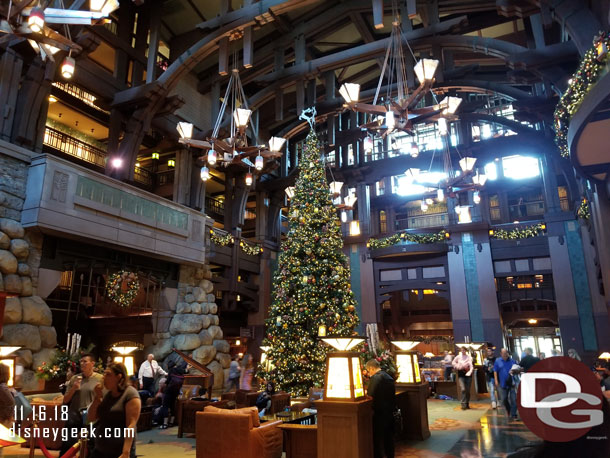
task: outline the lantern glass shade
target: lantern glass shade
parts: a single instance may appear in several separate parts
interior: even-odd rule
[[[2,359],[0,359],[0,364],[2,364],[8,367],[9,369],[9,379],[6,385],[10,387],[14,386],[15,368],[15,361],[16,357],[6,357]]]
[[[428,209],[429,208],[427,202],[424,200],[422,200],[421,203],[421,210],[424,212],[426,212]]]
[[[348,216],[346,211],[341,211],[341,221],[342,223],[346,223],[348,219]]]
[[[359,98],[360,85],[355,83],[345,83],[340,87],[339,91],[341,95],[347,104],[358,102]]]
[[[395,127],[395,118],[394,113],[391,109],[386,112],[385,119],[385,124],[387,129],[392,131]]]
[[[357,199],[356,195],[354,194],[350,194],[344,198],[344,204],[348,207],[353,207]]]
[[[360,364],[358,354],[353,352],[332,352],[327,355],[327,360],[324,389],[324,400],[332,400],[355,401],[364,397],[364,392]]]
[[[466,205],[464,206],[457,206],[456,205],[455,210],[458,215],[458,224],[460,224],[471,223],[472,221],[470,210],[470,206]]]
[[[393,344],[401,350],[406,351],[412,350],[416,346],[421,342],[417,341],[406,340],[404,341],[392,341],[392,345]]]
[[[238,108],[234,111],[233,115],[236,125],[241,128],[246,127],[251,115],[252,111],[248,109]]]
[[[479,191],[474,191],[473,194],[473,201],[475,204],[479,204],[481,201],[481,199]]]
[[[330,183],[330,190],[333,195],[339,194],[341,193],[341,189],[343,185],[343,182],[335,181],[334,181]]]
[[[440,102],[439,107],[443,115],[451,115],[455,114],[461,103],[462,99],[458,97],[447,96]]]
[[[448,134],[448,124],[446,118],[442,117],[438,119],[437,124],[439,131],[440,135],[444,135],[443,136]]]
[[[246,185],[248,186],[252,185],[253,181],[253,177],[252,173],[248,172],[247,174],[246,172],[245,181]]]
[[[417,144],[418,143],[413,142],[411,148],[410,155],[415,158],[416,157],[418,157],[419,153],[419,148]]]
[[[169,159],[168,162],[168,167],[175,167],[175,160],[173,159]]]
[[[133,356],[123,355],[119,355],[121,356],[115,356],[114,358],[114,362],[120,363],[124,364],[127,370],[127,375],[129,376],[134,375],[135,371],[135,367],[134,358]]]
[[[157,152],[153,152],[151,156],[151,159],[155,160],[159,160],[160,156],[161,155]]]
[[[444,191],[444,190],[439,188],[437,191],[437,198],[439,202],[443,202],[445,198]]]
[[[396,362],[399,375],[396,382],[400,384],[416,384],[421,383],[421,376],[416,352],[398,351],[396,354]]]
[[[352,236],[357,236],[361,234],[359,223],[359,221],[355,220],[353,222],[352,220],[350,224],[349,235]]]
[[[207,161],[209,165],[215,165],[217,161],[217,153],[216,151],[212,149],[213,150],[209,150],[207,156]]]
[[[113,350],[111,351],[115,351],[121,355],[127,355],[138,349],[138,347],[132,346],[113,346],[111,349]]]
[[[286,141],[286,139],[281,137],[271,137],[269,141],[269,147],[270,151],[275,152],[279,152],[283,146]]]
[[[461,168],[463,172],[468,172],[472,170],[473,169],[477,159],[473,157],[463,157],[459,162],[460,168]]]
[[[177,130],[179,134],[182,139],[188,139],[192,138],[193,129],[193,125],[192,123],[184,122],[178,122],[177,126]]]
[[[63,61],[61,67],[61,73],[64,78],[69,79],[73,76],[75,69],[75,59],[70,56],[66,56]]]
[[[370,153],[373,151],[374,147],[374,142],[372,138],[368,136],[364,138],[363,145],[365,153]]]
[[[481,173],[477,172],[472,178],[474,184],[481,186],[483,186],[487,180],[488,179],[486,175]]]
[[[264,160],[262,156],[260,155],[258,155],[255,159],[255,166],[256,170],[260,170],[259,171],[263,169]]]
[[[292,199],[295,193],[295,187],[293,186],[285,189],[285,192],[288,198],[291,199]]]
[[[36,33],[40,33],[44,27],[45,21],[45,17],[44,13],[42,9],[36,7],[31,10],[28,20],[28,25],[31,30]]]
[[[330,345],[337,350],[345,352],[353,348],[364,341],[364,338],[360,337],[341,337],[329,336],[322,339],[325,342]]]
[[[18,346],[0,346],[0,357],[5,357],[18,350],[22,347]]]
[[[202,181],[207,181],[210,177],[209,170],[207,167],[203,166],[201,169],[200,173],[200,177]]]
[[[440,61],[433,59],[420,59],[413,69],[417,77],[421,84],[425,82],[429,82],[434,79],[434,75],[436,71]]]
[[[604,352],[599,355],[598,359],[601,359],[610,360],[610,352]]]

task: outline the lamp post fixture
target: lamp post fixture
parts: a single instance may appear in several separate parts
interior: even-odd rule
[[[417,355],[417,352],[412,350],[421,342],[417,341],[405,340],[407,341],[392,341],[392,344],[396,346],[399,350],[396,351],[396,362],[399,374],[399,376],[396,382],[401,385],[420,384],[421,382],[421,377]]]
[[[328,336],[322,338],[323,341],[333,347],[336,351],[328,353],[327,358],[323,400],[349,401],[358,401],[365,398],[359,357],[358,353],[350,350],[364,341],[364,338],[359,336],[345,337]]]

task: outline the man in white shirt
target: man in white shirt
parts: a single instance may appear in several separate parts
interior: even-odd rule
[[[143,390],[148,391],[152,397],[154,394],[154,388],[155,378],[157,375],[166,376],[167,374],[154,359],[154,354],[149,354],[146,361],[142,363],[140,367],[138,376],[140,384]]]

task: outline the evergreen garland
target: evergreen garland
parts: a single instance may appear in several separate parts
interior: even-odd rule
[[[606,67],[608,60],[608,53],[602,58],[598,60],[597,45],[604,44],[610,50],[610,34],[607,32],[601,32],[593,40],[594,46],[586,52],[577,70],[572,77],[570,85],[561,98],[555,110],[554,117],[555,140],[563,157],[569,157],[569,148],[567,142],[567,138],[570,120],[580,105],[585,96],[598,80],[602,74],[602,70]]]
[[[420,244],[426,244],[442,242],[449,238],[449,232],[442,230],[435,234],[413,234],[405,232],[400,232],[384,238],[378,239],[369,239],[367,243],[367,247],[373,250],[387,247],[398,244],[398,243],[403,241]]]
[[[542,223],[538,223],[538,224],[521,228],[515,228],[509,231],[500,229],[501,230],[493,230],[493,229],[489,231],[490,238],[493,238],[501,240],[515,240],[529,238],[538,236],[543,235],[546,229],[546,225]]]
[[[589,220],[590,218],[590,211],[588,202],[586,198],[583,198],[577,211],[577,215],[579,219]]]

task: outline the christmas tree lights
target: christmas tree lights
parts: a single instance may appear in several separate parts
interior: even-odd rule
[[[356,312],[356,301],[350,287],[350,270],[347,258],[342,251],[343,243],[339,219],[332,203],[323,163],[321,159],[317,138],[312,129],[307,138],[300,170],[291,204],[288,235],[282,246],[273,283],[272,303],[266,325],[266,335],[262,345],[268,346],[267,357],[273,364],[272,370],[261,369],[258,375],[266,380],[274,381],[279,388],[296,396],[306,395],[312,386],[322,386],[324,379],[326,355],[330,348],[319,341],[318,333],[321,326],[325,325],[328,335],[351,336],[359,322]]]

